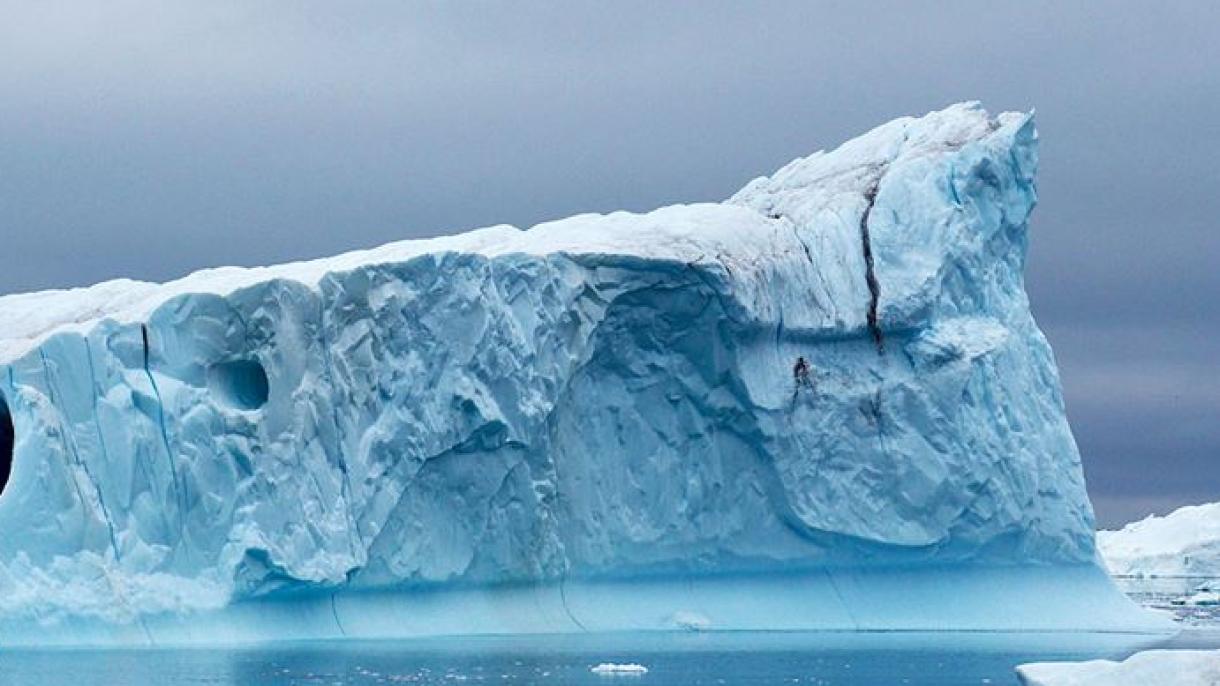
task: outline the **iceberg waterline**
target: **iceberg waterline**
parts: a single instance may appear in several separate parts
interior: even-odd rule
[[[15,425],[13,471],[0,502],[0,642],[140,641],[682,627],[676,617],[700,616],[707,628],[1141,630],[1163,626],[1120,596],[1097,565],[1091,513],[1049,346],[1030,315],[1022,280],[1037,154],[1032,116],[964,105],[885,125],[832,151],[796,160],[721,203],[674,206],[643,214],[582,215],[524,230],[503,226],[278,267],[209,270],[163,285],[118,280],[85,289],[0,297],[0,386]],[[808,383],[793,375],[802,356],[813,366]]]

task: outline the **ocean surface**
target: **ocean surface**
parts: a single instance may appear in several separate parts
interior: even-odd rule
[[[563,684],[658,686],[672,684],[708,685],[767,684],[858,686],[1018,684],[1013,667],[1031,661],[1119,658],[1149,647],[1220,648],[1220,629],[1192,629],[1174,638],[1099,634],[747,633],[485,637],[382,642],[316,642],[219,649],[0,650],[0,683],[26,686],[235,685],[325,685],[406,684],[480,685]],[[605,662],[643,664],[649,671],[638,675],[599,675],[589,670]]]

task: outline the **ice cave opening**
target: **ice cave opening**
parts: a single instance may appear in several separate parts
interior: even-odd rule
[[[219,400],[232,407],[243,410],[257,410],[265,405],[269,396],[269,380],[263,365],[255,360],[243,359],[214,364],[208,369],[208,381],[210,390]]]
[[[10,410],[4,393],[0,390],[0,493],[2,493],[10,477],[15,437],[15,431]]]

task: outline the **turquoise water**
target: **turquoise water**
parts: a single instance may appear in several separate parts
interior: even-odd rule
[[[1056,634],[1038,635],[986,634],[716,634],[604,635],[496,638],[431,639],[402,642],[339,642],[299,643],[224,649],[82,650],[0,651],[0,683],[42,686],[128,686],[133,684],[200,685],[341,685],[410,684],[478,685],[565,684],[658,686],[664,684],[712,685],[768,684],[856,686],[1017,684],[1013,667],[1028,661],[1121,658],[1136,650],[1156,646],[1220,648],[1220,633],[1191,632],[1168,641],[1145,636]],[[602,662],[636,662],[649,667],[642,676],[598,676],[588,668]]]

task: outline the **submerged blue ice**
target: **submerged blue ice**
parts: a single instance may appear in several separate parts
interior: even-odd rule
[[[0,642],[218,641],[250,638],[643,628],[1140,629],[1160,626],[1118,595],[1095,563],[1093,521],[1049,346],[1030,315],[1022,280],[1037,155],[1033,117],[960,105],[922,117],[896,120],[829,152],[797,160],[719,204],[676,206],[645,214],[583,215],[522,231],[506,226],[275,268],[210,270],[164,285],[119,280],[87,289],[0,297],[0,392],[13,412],[13,473],[0,502]],[[800,356],[813,366],[808,384],[793,377]]]

